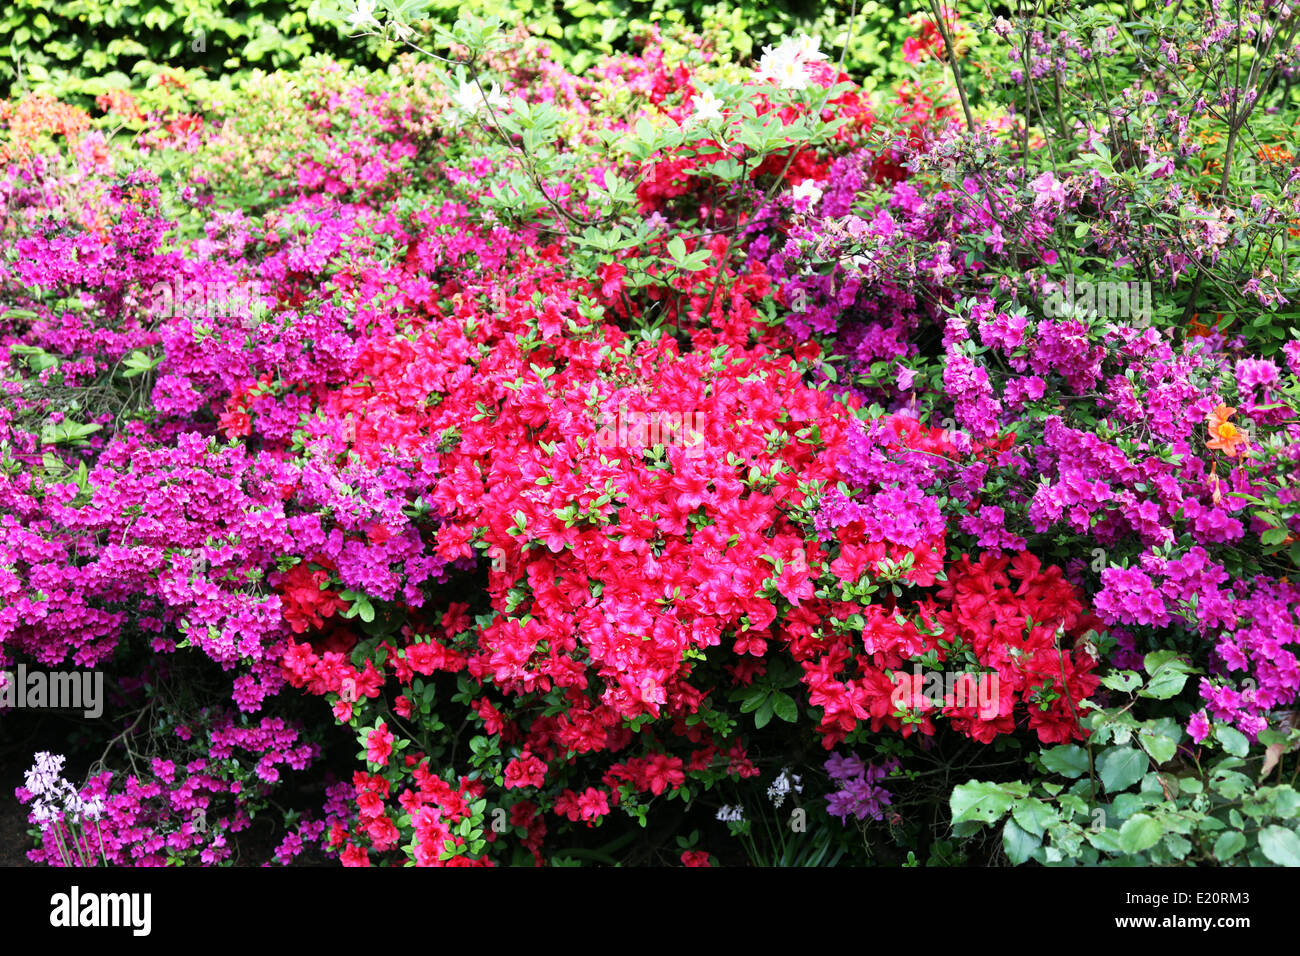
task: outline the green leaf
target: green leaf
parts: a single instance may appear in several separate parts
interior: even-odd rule
[[[1079,777],[1088,772],[1089,764],[1087,752],[1082,748],[1076,745],[1062,745],[1043,751],[1040,756],[1044,765],[1048,770],[1073,779]]]
[[[1141,793],[1130,793],[1126,792],[1115,795],[1112,805],[1112,809],[1116,819],[1121,820],[1126,819],[1143,808],[1151,806],[1156,801],[1149,795]]]
[[[1225,751],[1237,757],[1245,757],[1249,750],[1249,742],[1246,736],[1234,728],[1227,726],[1220,726],[1215,729],[1215,736],[1222,745]]]
[[[1282,528],[1270,528],[1261,533],[1260,539],[1262,544],[1267,547],[1279,545],[1287,538],[1289,533],[1288,529]]]
[[[1119,834],[1119,842],[1125,853],[1138,853],[1148,849],[1160,840],[1163,834],[1163,829],[1159,820],[1147,814],[1138,813],[1133,816],[1122,825]]]
[[[762,703],[755,713],[755,726],[759,729],[763,728],[771,719],[773,715],[773,706],[770,698]]]
[[[1230,859],[1242,849],[1244,848],[1247,842],[1243,834],[1237,831],[1230,830],[1225,832],[1216,840],[1213,851],[1215,858],[1221,862],[1225,862]]]
[[[1041,837],[1032,835],[1020,827],[1013,818],[1008,817],[1003,829],[1003,845],[1004,851],[1013,865],[1020,865],[1028,860],[1041,843]]]
[[[637,119],[634,128],[637,139],[648,146],[653,146],[656,141],[656,134],[655,127],[644,117]]]
[[[1172,698],[1181,692],[1187,680],[1187,672],[1173,664],[1161,669],[1151,678],[1146,687],[1139,691],[1139,696],[1152,699],[1162,700]]]
[[[1141,745],[1151,757],[1156,766],[1163,764],[1170,760],[1177,751],[1177,741],[1169,737],[1149,733],[1144,731],[1139,734],[1138,740]]]
[[[994,822],[1009,810],[1017,796],[1027,796],[1029,786],[1019,783],[997,784],[973,780],[954,788],[950,798],[950,806],[954,823],[969,820],[990,823]]]
[[[1209,784],[1212,790],[1229,800],[1234,800],[1254,788],[1254,782],[1246,775],[1220,767],[1216,768],[1210,779]],[[1239,828],[1245,825],[1234,820],[1233,825]],[[1240,758],[1224,758],[1227,760]]]
[[[771,700],[772,709],[776,716],[783,721],[790,723],[796,723],[798,716],[798,706],[794,699],[785,693],[778,691],[772,695]]]
[[[1103,677],[1101,683],[1108,688],[1121,692],[1129,692],[1141,685],[1141,678],[1136,672],[1127,670],[1113,673]]]
[[[1164,842],[1164,846],[1169,853],[1176,859],[1185,859],[1192,849],[1192,844],[1184,837],[1175,833],[1171,833],[1165,835]]]
[[[132,378],[152,370],[161,362],[161,358],[155,358],[142,351],[137,349],[127,356],[123,363],[126,369],[122,374],[123,378]]]
[[[1186,668],[1186,664],[1180,658],[1179,652],[1167,649],[1148,653],[1144,658],[1143,666],[1147,673],[1154,676],[1157,671],[1166,666],[1176,666],[1181,665]]]
[[[1089,803],[1077,793],[1067,792],[1058,796],[1057,801],[1062,810],[1067,812],[1066,820],[1077,814],[1088,815],[1091,809]]]
[[[1107,792],[1112,793],[1124,790],[1141,780],[1149,765],[1149,759],[1144,752],[1130,746],[1107,748],[1096,761],[1097,771]]]
[[[1157,767],[1171,759],[1184,735],[1176,721],[1168,716],[1154,720],[1149,720],[1139,726],[1138,742],[1151,756]]]
[[[1058,812],[1048,804],[1036,798],[1029,799],[1017,802],[1012,809],[1012,816],[1018,825],[1027,832],[1035,836],[1042,836],[1048,826],[1053,823],[1059,822],[1060,818]]]
[[[1094,847],[1105,852],[1118,854],[1124,852],[1118,833],[1112,829],[1093,830],[1089,829],[1085,833],[1088,842]]]
[[[1274,814],[1284,818],[1291,818],[1297,815],[1297,810],[1300,810],[1300,795],[1291,785],[1282,785],[1272,788],[1261,788],[1255,796],[1268,800]]]
[[[1278,865],[1292,867],[1300,866],[1300,837],[1293,831],[1283,826],[1273,825],[1261,830],[1259,834],[1260,849],[1269,860]]]

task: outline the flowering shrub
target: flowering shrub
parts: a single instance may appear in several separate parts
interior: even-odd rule
[[[708,38],[658,29],[575,75],[531,39],[460,21],[436,57],[418,43],[391,74],[311,60],[297,73],[251,78],[232,99],[177,81],[164,97],[103,96],[96,118],[46,99],[5,106],[13,138],[0,187],[0,662],[104,669],[116,676],[106,747],[78,789],[43,754],[25,789],[42,863],[289,863],[319,854],[348,866],[621,863],[816,865],[873,860],[1087,862],[1289,862],[1299,841],[1290,786],[1258,784],[1293,763],[1300,516],[1292,491],[1300,346],[1278,332],[1291,281],[1276,249],[1297,214],[1291,159],[1267,152],[1272,184],[1239,196],[1231,176],[1241,128],[1275,139],[1279,121],[1224,92],[1228,106],[1182,102],[1165,66],[1126,75],[1131,127],[1041,109],[1074,63],[1117,57],[1110,32],[1048,34],[1034,19],[981,26],[936,5],[897,52],[913,75],[874,97],[813,37],[791,36],[738,64]],[[1222,23],[1155,12],[1170,67]],[[352,25],[403,43],[416,34],[394,11],[358,7]],[[1229,131],[1215,186],[1201,161],[1222,113]],[[1021,86],[969,88],[973,73],[1019,72]],[[1010,780],[992,746],[1024,757],[1034,778]],[[274,807],[275,837],[255,847],[250,823]],[[1210,329],[1200,315],[1262,316]],[[1177,823],[1198,791],[1196,833]],[[1000,846],[978,829],[1005,816]]]

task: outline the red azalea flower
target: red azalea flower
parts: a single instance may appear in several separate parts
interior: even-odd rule
[[[222,433],[229,439],[251,435],[251,417],[241,404],[222,413],[218,422],[218,426]]]
[[[366,867],[370,866],[370,862],[368,853],[364,848],[358,847],[353,844],[349,843],[341,855],[341,861],[343,866],[352,867]]]
[[[505,772],[505,785],[506,789],[528,786],[540,787],[544,785],[547,767],[544,762],[524,749],[518,758],[512,760],[507,764]]]
[[[374,730],[370,731],[367,738],[367,760],[373,763],[385,765],[393,751],[394,735],[387,730],[385,723],[381,721]]]
[[[588,787],[583,794],[578,797],[576,802],[581,818],[589,822],[609,813],[610,809],[607,796],[604,792],[592,787]]]

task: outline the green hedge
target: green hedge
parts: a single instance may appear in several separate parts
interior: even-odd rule
[[[90,98],[109,88],[135,86],[164,69],[178,69],[218,81],[236,81],[251,68],[270,70],[292,66],[313,52],[373,67],[386,63],[395,51],[373,38],[352,39],[331,4],[315,0],[245,0],[230,4],[215,0],[70,0],[11,0],[0,20],[0,99],[31,90],[49,91],[62,98]],[[826,5],[809,0],[746,0],[733,4],[684,0],[477,0],[473,6],[477,16],[497,15],[506,23],[525,23],[535,32],[552,40],[556,54],[579,72],[601,54],[624,49],[640,24],[680,21],[693,29],[711,28],[742,59],[788,32],[813,32],[832,47],[848,22],[852,5],[841,0]],[[914,10],[914,0],[899,0],[899,7],[869,0],[858,7],[854,41],[846,65],[870,87],[890,78],[888,52],[909,31],[904,18]],[[424,13],[429,19],[450,25],[466,9],[462,0],[427,0]]]
[[[109,87],[134,85],[140,75],[150,75],[168,67],[200,71],[211,79],[238,75],[251,68],[274,69],[292,65],[313,51],[355,56],[362,49],[310,0],[251,0],[229,4],[215,0],[145,0],[139,3],[116,0],[12,0],[0,21],[0,87],[7,97],[27,89],[47,90],[61,96],[92,96]]]

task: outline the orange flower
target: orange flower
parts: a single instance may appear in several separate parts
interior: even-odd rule
[[[1211,329],[1199,320],[1199,313],[1194,313],[1188,324],[1188,335],[1196,337],[1208,337],[1211,333]]]
[[[1257,156],[1262,160],[1279,164],[1292,162],[1293,158],[1293,154],[1280,145],[1264,145],[1257,152]]]
[[[1210,415],[1207,422],[1211,438],[1207,443],[1208,448],[1222,451],[1230,458],[1236,457],[1241,446],[1248,445],[1246,434],[1227,420],[1235,413],[1235,408],[1220,404]]]
[[[38,139],[43,133],[61,134],[71,142],[89,127],[90,116],[79,108],[61,103],[47,94],[30,94],[15,103],[4,103],[0,108],[0,122],[7,123],[9,143],[0,148],[4,154],[5,162],[24,159],[31,154]]]

